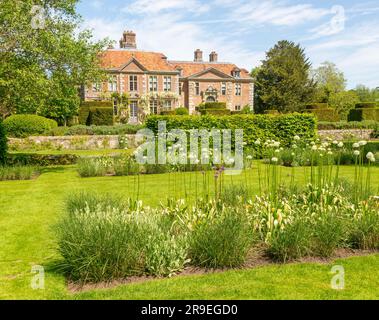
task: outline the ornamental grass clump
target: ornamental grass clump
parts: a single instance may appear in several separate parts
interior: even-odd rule
[[[63,259],[59,264],[60,269],[67,274],[71,280],[81,282],[96,282],[127,278],[131,276],[149,275],[156,276],[169,276],[183,269],[187,261],[187,246],[186,235],[172,231],[172,223],[167,217],[149,208],[135,207],[125,207],[123,202],[119,207],[119,199],[105,200],[105,196],[98,199],[80,195],[68,201],[67,212],[56,227],[58,239],[59,251]],[[88,199],[87,205],[83,208],[83,199]]]
[[[242,212],[232,208],[225,208],[211,219],[206,220],[197,226],[191,235],[190,246],[190,255],[191,263],[197,266],[201,266],[213,268],[228,267],[236,267],[240,266],[246,261],[246,257],[252,244],[253,234],[246,216]]]
[[[7,180],[28,180],[32,179],[34,175],[38,174],[38,168],[33,166],[1,166],[0,164],[0,181]]]

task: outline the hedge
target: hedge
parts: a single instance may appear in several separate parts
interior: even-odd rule
[[[275,115],[279,115],[280,114],[278,110],[265,110],[264,113],[266,114]]]
[[[363,121],[359,122],[355,121],[347,122],[348,121],[330,122],[318,122],[318,130],[333,130],[354,129],[371,129],[375,130],[379,128],[379,123],[376,121],[370,120],[366,120],[368,121]]]
[[[13,137],[22,138],[27,137],[33,135],[37,135],[42,134],[47,131],[58,126],[57,122],[54,120],[45,118],[40,116],[27,114],[22,114],[20,115],[13,115],[9,117],[4,120],[4,125],[8,136]]]
[[[79,157],[77,155],[69,154],[57,154],[53,155],[45,154],[23,153],[17,153],[13,154],[7,154],[6,164],[12,166],[19,165],[42,166],[65,165],[71,165],[76,163]]]
[[[226,109],[226,102],[207,102],[199,105],[198,108],[199,111],[203,109]]]
[[[152,130],[156,133],[158,129],[158,121],[166,121],[167,130],[176,129],[190,130],[191,129],[244,129],[244,140],[247,144],[257,149],[254,143],[258,138],[263,142],[267,139],[272,139],[279,140],[283,145],[288,146],[293,142],[293,136],[298,135],[304,139],[313,139],[316,135],[316,120],[314,116],[310,114],[295,114],[288,114],[275,116],[271,115],[244,115],[222,116],[213,116],[209,115],[203,116],[162,116],[152,115],[147,118],[146,123],[146,127]]]
[[[378,103],[376,102],[364,102],[362,103],[357,103],[355,106],[356,109],[369,108],[369,109],[378,107]]]
[[[320,121],[336,122],[340,121],[340,117],[336,110],[331,108],[326,108],[328,109],[316,109],[308,110],[308,113],[311,113],[315,115],[319,122]]]
[[[360,109],[354,109],[350,110],[348,117],[348,121],[361,121],[370,120],[379,121],[379,108],[362,108]]]
[[[113,114],[113,106],[111,101],[84,101],[83,103],[82,101],[79,111],[79,124],[86,125],[91,125],[91,123],[88,123],[88,119],[90,114],[90,111],[95,109],[98,108],[107,108],[111,110],[112,110],[112,116]],[[112,119],[112,123],[113,125],[113,121]]]
[[[124,124],[126,125],[102,126],[90,126],[80,125],[69,127],[60,127],[53,129],[46,133],[46,135],[51,136],[58,136],[91,135],[117,135],[130,134],[134,134],[145,126],[142,125],[138,125]]]
[[[7,139],[4,126],[2,121],[0,118],[0,165],[4,165],[6,160],[7,150]]]
[[[231,113],[232,112],[228,109],[216,108],[212,109],[200,109],[200,110],[201,115],[230,115]]]
[[[326,103],[313,103],[306,105],[306,109],[308,110],[323,109],[328,109],[328,104]]]
[[[108,125],[110,126],[114,124],[113,108],[102,108],[99,107],[95,108],[91,108],[88,117],[86,125],[98,125],[96,126],[103,125]]]

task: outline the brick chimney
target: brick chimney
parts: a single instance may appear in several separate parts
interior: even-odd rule
[[[199,49],[197,49],[194,53],[194,61],[197,62],[202,62],[203,60],[203,52]]]
[[[124,31],[123,36],[123,37],[120,41],[120,48],[125,49],[135,49],[137,48],[136,41],[136,34],[132,31]]]
[[[209,61],[212,62],[218,62],[218,54],[214,51],[212,51],[209,56]]]

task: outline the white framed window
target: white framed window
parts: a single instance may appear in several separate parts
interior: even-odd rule
[[[117,77],[115,76],[113,76],[109,78],[108,85],[108,91],[112,92],[116,92],[117,90]]]
[[[164,76],[164,91],[167,92],[172,90],[172,78],[169,76]]]
[[[200,84],[201,83],[197,82],[195,84],[195,95],[200,95]]]
[[[241,105],[236,105],[235,107],[235,111],[241,111]]]
[[[129,90],[133,92],[134,91],[138,91],[138,79],[137,75],[130,75],[129,78]]]
[[[237,70],[232,73],[234,73],[234,77],[236,78],[240,78],[240,72],[241,71]]]
[[[158,101],[156,100],[150,100],[150,114],[157,114],[158,112]]]
[[[241,88],[241,84],[240,83],[236,83],[235,86],[235,95],[237,96],[241,96],[242,92]]]
[[[163,104],[163,108],[166,110],[171,110],[172,106],[172,101],[170,100],[164,100]]]
[[[226,95],[227,87],[226,89],[226,84],[227,83],[223,82],[221,84],[221,93],[222,95]]]
[[[158,80],[157,76],[150,76],[149,79],[149,91],[153,92],[157,92],[158,90]]]

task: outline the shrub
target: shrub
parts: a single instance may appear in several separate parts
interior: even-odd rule
[[[357,103],[355,106],[357,109],[368,108],[370,109],[375,108],[379,106],[379,103],[375,102],[365,102],[361,103]]]
[[[13,115],[9,117],[4,120],[4,124],[7,134],[12,137],[17,137],[21,138],[26,137],[31,135],[35,135],[42,134],[47,131],[58,126],[57,122],[54,120],[45,118],[40,116],[34,115],[24,114],[26,115]]]
[[[113,194],[102,194],[91,192],[81,191],[71,193],[65,200],[65,207],[67,211],[71,214],[73,214],[77,211],[82,211],[87,208],[92,211],[99,207],[103,210],[109,207],[114,208],[126,209],[128,206],[127,202],[123,200],[121,196]]]
[[[80,206],[69,204],[67,213],[56,227],[58,239],[59,250],[64,260],[60,263],[60,268],[68,274],[71,279],[82,282],[96,282],[146,274],[151,275],[170,275],[183,269],[187,261],[186,256],[187,246],[185,236],[178,235],[171,232],[171,223],[166,217],[150,212],[132,211],[130,206],[126,208],[122,205],[120,209],[114,201],[115,207],[102,203],[103,198],[96,200],[91,196],[90,203],[96,206],[82,208],[83,199],[80,195]]]
[[[226,109],[226,103],[224,102],[206,102],[201,104],[197,107],[199,111],[203,109]]]
[[[308,110],[323,109],[328,109],[328,104],[326,103],[313,103],[306,105],[306,109]]]
[[[84,101],[86,102],[82,102],[82,103],[79,110],[79,124],[84,125],[89,125],[94,124],[96,123],[91,123],[90,115],[91,111],[93,111],[98,108],[102,109],[104,108],[109,109],[112,113],[112,123],[110,124],[113,124],[113,105],[111,101]]]
[[[324,121],[318,122],[318,129],[320,130],[351,129],[377,129],[379,126],[378,122],[373,120],[366,120],[368,121],[363,121],[359,122],[355,121],[347,122],[348,121],[330,122]]]
[[[299,218],[297,218],[293,223],[286,225],[285,229],[278,230],[278,232],[273,235],[269,243],[268,253],[274,260],[282,262],[286,262],[290,260],[297,259],[306,256],[309,252],[310,247],[311,235],[307,222]]]
[[[265,110],[264,114],[265,112],[265,114],[274,115],[279,115],[280,114],[278,110]]]
[[[80,158],[77,163],[77,170],[80,176],[83,177],[92,177],[105,176],[109,171],[110,163],[104,159],[100,158]]]
[[[222,189],[220,196],[220,200],[225,204],[234,206],[239,205],[242,203],[246,203],[250,195],[249,190],[246,185],[230,185],[232,186],[227,186]]]
[[[319,121],[338,122],[340,119],[340,117],[336,110],[331,108],[328,108],[324,109],[314,109],[307,111],[315,115],[316,117]]]
[[[230,208],[216,216],[212,219],[208,219],[194,230],[191,238],[190,253],[191,262],[196,265],[214,268],[223,267],[235,267],[240,266],[245,262],[248,251],[252,243],[252,235],[247,218],[240,212],[236,212],[235,208]]]
[[[378,215],[379,207],[377,203],[372,206],[373,207],[366,206],[357,217],[353,220],[349,229],[349,242],[354,248],[363,249],[379,249],[379,213]]]
[[[78,159],[78,156],[71,154],[61,154],[51,155],[47,154],[17,153],[15,154],[8,154],[7,159],[7,164],[11,166],[18,165],[41,166],[46,166],[67,165],[71,165],[76,163]]]
[[[379,121],[379,108],[363,108],[359,109],[354,109],[350,110],[350,112],[348,116],[348,121],[363,121],[368,120]]]
[[[0,165],[4,165],[6,161],[7,149],[7,138],[5,132],[5,128],[4,128],[2,120],[0,118]]]
[[[99,107],[95,108],[91,108],[88,117],[86,125],[97,125],[95,126],[104,125],[113,125],[114,121],[113,113],[113,109],[111,108],[102,108]]]
[[[178,115],[188,115],[189,113],[188,109],[184,107],[180,107],[180,108],[175,109],[175,114]]]
[[[344,224],[342,219],[333,212],[330,212],[319,219],[315,220],[312,226],[312,242],[311,247],[312,255],[323,257],[328,257],[332,256],[336,249],[341,244],[344,239]]]
[[[114,162],[113,166],[114,172],[116,176],[121,176],[136,175],[140,173],[140,167],[138,163],[133,160],[134,159],[129,156],[121,155],[114,158]]]
[[[210,109],[201,109],[200,111],[201,115],[231,115],[231,111],[228,109],[212,109],[208,108]]]
[[[32,166],[11,166],[13,167],[5,166],[0,166],[0,181],[7,180],[30,180],[38,171],[36,167]]]
[[[178,129],[188,130],[193,129],[243,129],[245,142],[257,151],[259,147],[253,143],[259,138],[262,142],[268,139],[274,139],[281,142],[284,147],[290,145],[295,135],[299,135],[304,140],[314,138],[316,133],[316,121],[315,117],[309,114],[298,114],[286,114],[278,116],[264,115],[244,115],[222,116],[219,117],[215,116],[149,116],[146,121],[146,127],[158,133],[158,121],[166,121],[167,130]]]

